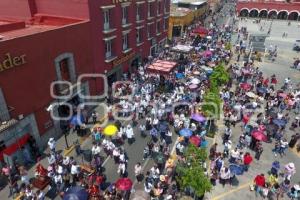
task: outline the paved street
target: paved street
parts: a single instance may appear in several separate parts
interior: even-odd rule
[[[267,33],[271,26],[271,32],[266,41],[266,47],[278,45],[278,55],[273,63],[265,57],[262,62],[254,62],[265,75],[269,77],[275,73],[279,82],[279,88],[283,83],[285,78],[290,77],[294,83],[300,82],[300,72],[290,68],[294,58],[299,57],[299,54],[291,50],[296,39],[300,39],[298,24],[294,23],[288,26],[286,21],[262,21],[260,25],[254,23],[249,19],[246,21],[241,21],[236,25],[240,28],[246,26],[250,34],[261,33]],[[241,176],[238,176],[238,182],[231,186],[227,185],[224,187],[219,183],[213,190],[204,197],[209,200],[248,200],[257,199],[254,192],[250,191],[249,187],[253,182],[255,176],[262,173],[267,174],[271,167],[271,163],[276,159],[283,165],[293,161],[298,169],[300,165],[299,155],[289,149],[284,157],[275,157],[272,151],[274,147],[274,142],[272,143],[263,143],[264,150],[262,155],[260,161],[254,160],[248,172]],[[135,142],[131,145],[126,141],[123,146],[129,159],[127,165],[128,177],[132,180],[136,180],[134,172],[134,165],[139,162],[142,164],[142,170],[144,174],[154,165],[153,159],[149,159],[143,160],[143,150],[150,140],[150,136],[145,137],[141,137],[139,129],[139,124],[145,124],[145,119],[138,120],[138,125],[133,129],[134,133]],[[66,145],[64,136],[57,141],[57,149],[63,151],[64,156],[73,156],[78,163],[81,164],[86,162],[83,155],[77,156],[73,145],[78,139],[81,144],[81,149],[84,151],[92,149],[92,136],[80,139],[76,134],[71,132],[67,137],[67,141],[72,148],[68,150],[65,150]],[[117,172],[118,166],[111,157],[107,157],[102,149],[100,154],[104,159],[103,165],[107,179],[107,185],[115,181],[120,177]],[[233,3],[227,3],[223,7],[217,20],[217,24],[220,28],[224,25],[231,25],[234,18],[229,16],[230,11],[233,7]],[[209,145],[216,143],[220,144],[217,151],[223,152],[222,137],[226,128],[222,121],[217,122],[218,132],[214,139],[209,139]],[[241,123],[239,123],[232,129],[233,133],[231,138],[233,148],[237,145],[239,137],[241,133]],[[144,190],[144,184],[134,181],[132,196],[139,190]],[[173,133],[171,147],[172,150],[171,154],[174,153],[176,141],[178,136],[171,127]],[[48,191],[46,187],[45,192],[48,199],[62,199],[53,194],[52,190]],[[8,186],[1,191],[1,200],[7,199],[9,191]],[[97,119],[105,119],[103,108],[98,106],[95,111],[101,115]],[[300,172],[291,178],[293,183],[299,182],[300,178]],[[29,177],[33,177],[35,172],[35,166],[28,171]],[[48,166],[47,158],[43,158],[40,162],[43,166]],[[293,132],[286,128],[286,133],[288,141]],[[284,32],[288,33],[288,38],[281,38]],[[133,121],[121,121],[125,126]],[[295,113],[290,113],[291,118],[295,117]],[[236,34],[232,37],[234,42],[236,38]],[[260,32],[260,26],[265,27]],[[253,156],[252,150],[249,150]],[[48,148],[45,153],[49,152]],[[233,58],[236,58],[234,54]]]
[[[287,26],[287,22],[283,21],[274,21],[272,31],[269,38],[266,41],[266,48],[270,45],[277,45],[279,49],[277,58],[276,58],[275,62],[271,62],[266,59],[262,62],[256,62],[256,64],[266,76],[270,76],[274,74],[278,77],[279,85],[283,84],[285,78],[290,77],[297,84],[300,80],[300,72],[290,68],[295,57],[300,55],[291,50],[294,42],[299,36],[299,29],[296,23],[292,23],[291,26]],[[284,157],[275,157],[271,150],[274,148],[274,142],[270,144],[266,143],[264,145],[264,151],[260,161],[255,160],[246,175],[238,176],[238,186],[225,186],[224,189],[221,185],[217,185],[207,197],[207,199],[214,200],[238,200],[243,199],[248,200],[257,199],[254,192],[250,192],[250,185],[257,174],[263,173],[267,174],[271,167],[271,163],[276,160],[283,164],[294,162],[296,166],[300,166],[300,157],[290,149]],[[239,21],[239,27],[246,26],[250,33],[260,33],[258,24],[253,24],[252,20],[248,19],[247,22],[243,21],[244,22]],[[238,138],[241,132],[240,123],[233,130],[232,140],[234,145],[233,146],[237,144]],[[221,137],[224,133],[225,128],[223,124],[219,124],[219,133],[216,142],[220,144],[223,142]],[[298,173],[293,177],[292,182],[298,182],[300,179],[300,174]],[[285,30],[288,34],[288,39],[282,39],[281,36]],[[288,141],[293,133],[287,127],[287,134]],[[263,23],[265,27],[272,22],[268,21]],[[290,113],[292,118],[296,115],[294,113]],[[284,26],[284,28],[279,28]]]

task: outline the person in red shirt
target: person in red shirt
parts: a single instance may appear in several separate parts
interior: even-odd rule
[[[248,152],[246,153],[245,154],[243,160],[244,167],[244,171],[246,171],[247,172],[251,163],[252,163],[253,159],[249,152]]]
[[[268,87],[269,82],[269,78],[267,78],[263,81],[263,85],[266,87]]]
[[[265,186],[266,181],[265,180],[264,174],[259,174],[261,175],[257,175],[254,180],[255,186],[256,196],[259,194],[261,194],[262,190]]]

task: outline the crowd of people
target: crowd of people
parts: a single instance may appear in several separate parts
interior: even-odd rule
[[[135,192],[132,187],[134,182],[144,185],[144,193],[153,200],[164,199],[177,199],[179,190],[175,171],[177,159],[184,163],[184,150],[191,142],[188,138],[192,136],[199,138],[200,143],[195,146],[202,148],[206,148],[207,121],[205,115],[197,105],[203,101],[205,93],[209,85],[209,76],[215,66],[221,63],[228,64],[232,56],[232,50],[226,46],[230,40],[233,27],[229,25],[217,26],[215,16],[210,22],[207,37],[191,36],[192,31],[200,22],[188,29],[182,38],[172,41],[172,45],[143,65],[139,66],[138,70],[124,77],[122,82],[114,84],[116,93],[108,98],[109,118],[115,125],[118,131],[112,136],[108,137],[103,133],[103,129],[96,126],[92,129],[93,142],[90,161],[87,165],[80,164],[75,158],[61,155],[57,150],[54,138],[50,138],[48,144],[50,152],[47,158],[49,167],[45,168],[39,164],[36,170],[36,178],[46,178],[49,182],[50,188],[57,195],[64,197],[72,187],[79,186],[85,189],[91,199],[100,199],[111,200],[124,199],[128,200]],[[275,75],[267,78],[252,61],[241,64],[237,63],[229,65],[227,70],[230,75],[230,79],[220,92],[220,96],[223,101],[223,117],[225,128],[222,143],[215,143],[209,149],[209,158],[212,162],[206,172],[214,186],[220,183],[225,187],[226,184],[235,185],[238,177],[250,169],[254,159],[259,160],[264,152],[264,142],[274,144],[274,161],[270,167],[270,173],[266,174],[262,173],[253,178],[254,182],[250,189],[255,190],[256,194],[271,199],[278,199],[284,196],[294,199],[299,198],[300,188],[299,183],[291,181],[296,172],[296,167],[293,162],[283,163],[276,161],[277,156],[285,156],[287,147],[295,147],[300,137],[296,132],[300,125],[300,119],[289,113],[293,112],[300,114],[300,94],[293,86],[291,79],[287,78],[281,88]],[[12,167],[7,165],[1,170],[9,180],[10,195],[21,193],[23,199],[31,199],[42,200],[46,198],[43,190],[33,190],[32,181],[24,167],[20,167],[13,173]],[[136,163],[133,169],[128,169],[128,162],[129,158],[124,147],[126,140],[131,146],[135,141],[135,137],[141,137],[148,141],[144,148],[141,162]],[[130,187],[122,187],[118,181],[110,183],[103,169],[104,162],[102,149],[107,157],[111,157],[117,166],[117,172],[123,181],[128,181]],[[175,70],[168,75],[148,72],[146,68],[158,59],[175,60],[178,64]],[[190,53],[174,52],[170,48],[178,44],[195,46]],[[143,171],[142,162],[148,159],[153,159],[155,164],[149,171]],[[241,133],[237,142],[232,140],[235,127],[240,127]],[[295,133],[288,142],[286,128],[291,128]],[[135,180],[128,180],[128,170],[134,171]],[[98,115],[94,112],[91,120],[96,124]],[[77,144],[76,153],[83,154],[81,147]],[[175,143],[175,155],[171,151],[171,146]],[[244,31],[240,30],[238,36],[243,38]],[[180,136],[178,140],[174,141],[174,133]],[[245,42],[241,39],[241,48]],[[127,117],[132,120],[126,122]],[[28,158],[28,162],[34,161]],[[286,126],[291,123],[291,127]],[[243,49],[240,54],[244,53]]]

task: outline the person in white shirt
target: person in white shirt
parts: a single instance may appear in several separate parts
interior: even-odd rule
[[[132,129],[131,125],[128,125],[126,129],[126,136],[128,140],[128,144],[132,144],[134,141],[134,136],[133,127]]]
[[[173,135],[172,131],[168,130],[165,136],[165,140],[167,144],[168,145],[172,143],[172,135]]]
[[[100,154],[101,150],[100,146],[95,143],[94,143],[91,150],[92,151],[92,155],[96,155]]]
[[[70,158],[71,157],[67,156],[63,158],[63,166],[67,167],[70,163]]]
[[[252,104],[252,108],[255,109],[256,109],[258,105],[256,101],[253,101]]]
[[[63,168],[60,164],[56,166],[56,167],[57,174],[61,174],[60,175],[64,173],[64,169]]]
[[[76,164],[75,160],[71,166],[71,172],[73,183],[73,184],[77,184],[76,183],[78,179],[78,175],[80,171],[78,170],[80,170],[80,166]]]
[[[223,186],[224,187],[226,183],[227,182],[229,181],[231,173],[229,169],[230,168],[224,167],[222,167],[220,171],[220,182]]]
[[[176,149],[176,154],[180,156],[183,155],[184,145],[179,142],[178,144],[177,142]]]
[[[124,177],[124,176],[126,173],[126,167],[125,163],[120,163],[118,166],[118,172],[120,175],[120,177]]]
[[[140,133],[142,137],[146,137],[146,132],[145,134],[146,128],[145,124],[140,124],[139,129],[140,127]]]
[[[153,120],[152,124],[156,129],[159,122],[158,118],[155,117]]]
[[[235,163],[238,159],[240,155],[240,151],[236,148],[234,149],[230,152],[231,154],[230,162]]]
[[[48,144],[50,151],[55,152],[56,143],[54,139],[55,138],[50,138],[48,142]]]
[[[118,148],[114,148],[113,152],[112,153],[115,163],[115,164],[119,163],[120,151]]]
[[[45,195],[43,191],[39,190],[37,190],[36,195],[36,199],[39,200],[44,200],[45,199]]]
[[[224,156],[228,157],[227,156],[229,155],[229,151],[230,151],[232,147],[232,143],[231,140],[229,140],[225,142],[224,147]]]
[[[62,176],[59,174],[55,174],[54,179],[54,181],[56,185],[61,184],[62,184],[63,180],[62,182]]]
[[[154,179],[158,179],[159,178],[160,170],[159,169],[156,165],[154,166],[150,169],[150,173],[151,175]]]
[[[49,164],[50,165],[54,164],[56,161],[56,160],[55,156],[52,152],[48,157],[47,159]]]

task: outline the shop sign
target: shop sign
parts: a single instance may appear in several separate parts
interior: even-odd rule
[[[11,68],[16,67],[22,65],[26,63],[26,56],[25,54],[20,56],[14,56],[16,57],[11,56],[11,54],[10,53],[6,53],[4,57],[4,59],[2,62],[0,59],[0,72],[7,70]]]
[[[135,53],[136,52],[131,52],[130,54],[126,54],[119,58],[115,60],[114,60],[112,64],[114,65],[112,66],[116,66],[122,63],[127,61],[133,57],[134,57]]]
[[[112,0],[112,3],[115,4],[120,3],[131,2],[133,0]]]

